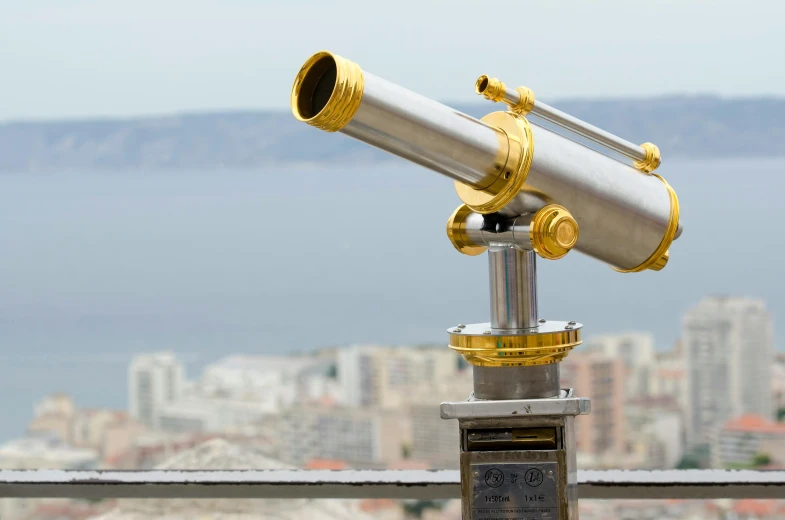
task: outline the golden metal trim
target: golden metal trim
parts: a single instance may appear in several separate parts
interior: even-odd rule
[[[492,335],[472,336],[459,333],[450,334],[450,348],[462,354],[468,363],[477,366],[530,366],[551,364],[559,362],[574,348],[582,343],[580,329],[574,329],[545,334],[519,335],[506,335],[496,336]]]
[[[290,100],[291,109],[296,119],[328,132],[334,132],[340,130],[350,122],[361,104],[364,87],[364,78],[361,68],[355,63],[342,57],[327,51],[320,51],[311,56],[300,69],[293,84]],[[324,65],[325,60],[332,60],[336,67],[336,75],[335,86],[329,99],[323,108],[316,114],[309,117],[302,114],[299,104],[301,90],[309,72],[315,67]]]
[[[507,86],[497,78],[491,78],[486,75],[482,75],[477,80],[475,84],[475,92],[480,95],[493,102],[499,102],[504,100],[504,96]]]
[[[455,210],[447,221],[446,231],[449,239],[458,252],[470,256],[476,256],[481,254],[487,250],[487,246],[480,246],[471,242],[465,234],[465,227],[466,217],[472,213],[472,209],[463,203]]]
[[[504,168],[491,185],[482,189],[476,189],[468,185],[455,181],[455,189],[460,199],[470,208],[477,213],[486,214],[497,212],[509,203],[520,191],[524,185],[533,161],[534,147],[532,130],[526,118],[513,112],[493,112],[480,119],[484,122],[498,129],[506,139],[507,143],[506,151],[502,150],[501,154],[506,155],[506,159],[498,161],[504,164]]]
[[[514,89],[520,94],[520,101],[514,105],[510,105],[511,110],[521,115],[526,115],[530,113],[534,107],[535,101],[535,96],[533,91],[527,87],[523,86]]]
[[[514,89],[520,96],[518,103],[513,103],[505,97],[507,90],[506,84],[497,78],[491,78],[486,75],[481,75],[475,83],[475,91],[478,95],[482,95],[484,98],[493,102],[503,102],[508,105],[510,111],[514,112],[520,115],[527,115],[533,109],[535,102],[535,96],[532,90],[524,86],[518,87]]]
[[[679,203],[678,198],[675,192],[665,179],[656,174],[650,174],[659,179],[665,186],[669,195],[671,208],[668,224],[662,240],[656,250],[643,263],[636,267],[629,269],[623,269],[611,266],[615,271],[623,273],[639,272],[648,269],[659,271],[666,265],[669,258],[669,248],[674,240],[678,229],[679,219]]]
[[[657,169],[661,162],[660,149],[652,143],[647,142],[640,145],[646,153],[645,159],[638,161],[634,161],[633,165],[637,169],[645,173],[650,173]]]
[[[567,209],[560,205],[552,204],[542,208],[536,212],[532,219],[529,234],[532,245],[536,253],[543,258],[553,260],[562,258],[575,246],[579,237],[579,228],[577,222]]]

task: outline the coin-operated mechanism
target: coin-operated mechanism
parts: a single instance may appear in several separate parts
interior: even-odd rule
[[[536,257],[557,261],[574,248],[624,273],[661,269],[667,264],[671,244],[681,233],[678,198],[667,182],[654,172],[660,162],[659,150],[652,144],[635,145],[535,100],[533,92],[525,87],[511,89],[497,79],[480,76],[474,89],[488,100],[507,104],[507,111],[492,112],[479,120],[363,71],[357,64],[326,51],[311,56],[297,74],[290,99],[295,118],[323,130],[340,132],[452,178],[462,203],[447,221],[447,235],[458,252],[468,255],[488,254],[491,304],[490,322],[455,326],[449,329],[450,347],[464,356],[473,369],[474,391],[467,401],[441,403],[442,418],[459,420],[463,519],[468,520],[512,519],[578,519],[574,417],[590,412],[590,401],[560,387],[559,362],[581,342],[581,323],[540,318],[537,311]]]

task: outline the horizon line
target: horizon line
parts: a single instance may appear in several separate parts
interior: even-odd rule
[[[262,113],[281,114],[290,112],[289,108],[228,108],[213,108],[173,110],[158,112],[146,112],[135,114],[122,115],[101,114],[31,117],[0,119],[0,126],[7,126],[19,124],[40,124],[124,121],[158,119],[177,117],[219,115],[256,114]],[[674,93],[648,96],[571,97],[561,98],[549,103],[556,106],[561,103],[588,103],[629,102],[633,101],[648,102],[662,100],[691,99],[713,100],[725,102],[742,101],[774,101],[785,102],[785,95],[777,94],[735,95],[730,96],[726,95],[706,93]],[[479,100],[474,102],[468,101],[439,101],[447,106],[490,105],[487,101]]]

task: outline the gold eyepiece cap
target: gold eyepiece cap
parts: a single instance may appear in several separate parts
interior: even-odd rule
[[[332,132],[338,131],[351,121],[360,106],[364,88],[364,78],[361,68],[356,63],[326,51],[320,51],[309,58],[300,69],[293,84],[290,100],[292,112],[296,119],[325,131]]]
[[[544,207],[537,211],[532,219],[530,227],[530,240],[535,251],[543,258],[553,260],[561,258],[567,254],[576,244],[579,236],[579,230],[577,222],[569,212],[562,206],[553,204]]]

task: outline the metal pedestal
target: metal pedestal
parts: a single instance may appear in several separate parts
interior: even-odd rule
[[[559,363],[571,349],[580,344],[580,324],[576,322],[556,322],[538,318],[535,256],[533,252],[491,242],[488,252],[489,260],[491,304],[491,323],[461,325],[450,330],[450,347],[461,353],[473,366],[474,392],[468,401],[441,403],[441,418],[458,420],[460,432],[460,462],[463,520],[578,520],[578,506],[574,417],[590,411],[590,400],[574,397],[572,390],[561,390],[559,379]]]
[[[503,400],[495,401],[474,400],[441,404],[441,416],[445,419],[458,419],[460,431],[460,459],[462,502],[462,515],[464,520],[574,520],[578,518],[574,423],[574,416],[590,412],[589,399],[573,397],[572,390],[562,390],[560,396],[548,399]]]

